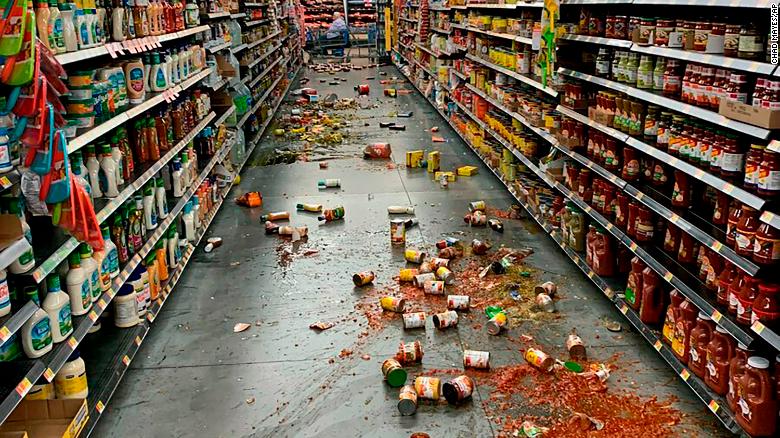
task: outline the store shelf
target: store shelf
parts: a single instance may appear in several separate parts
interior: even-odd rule
[[[214,67],[210,67],[202,70],[183,82],[161,93],[156,94],[147,100],[140,104],[135,106],[105,122],[92,128],[72,139],[68,143],[68,154],[72,153],[132,119],[165,101],[167,96],[175,95],[191,87],[210,74]]]
[[[658,105],[665,108],[692,116],[711,123],[762,139],[766,139],[769,135],[771,131],[765,129],[730,119],[717,113],[678,101],[670,98],[606,79],[565,68],[559,68],[558,72],[563,75],[575,78],[627,94],[638,99]]]
[[[21,361],[0,363],[0,372],[6,379],[18,379],[19,383],[11,390],[7,394],[3,395],[0,404],[0,424],[4,423],[7,418],[26,395],[32,387],[34,383],[38,381],[44,371],[45,367],[44,363],[39,360],[35,361]]]
[[[637,44],[631,44],[631,51],[656,56],[661,56],[667,58],[673,58],[695,63],[712,65],[717,67],[743,71],[763,75],[768,75],[775,71],[776,66],[772,64],[747,60],[719,55],[696,52],[664,47],[648,46],[641,46]]]
[[[558,92],[552,88],[543,86],[541,83],[531,78],[492,63],[479,57],[470,54],[466,54],[466,58],[479,63],[496,71],[512,77],[524,83],[540,90],[553,97],[558,97]]]
[[[453,68],[451,68],[450,71],[451,72],[456,76],[464,81],[466,81],[468,84],[469,78],[468,76]]]
[[[690,6],[700,6],[730,7],[749,8],[770,8],[772,3],[768,0],[633,0],[631,3],[635,5],[657,5]]]
[[[55,59],[61,64],[64,65],[93,58],[110,55],[108,44],[112,44],[112,47],[121,48],[125,54],[135,54],[153,50],[155,49],[154,42],[162,43],[191,36],[198,33],[206,31],[211,28],[207,25],[202,25],[196,27],[158,36],[132,39],[119,43],[116,42],[104,44],[100,46],[62,54],[55,55]],[[142,49],[134,53],[130,52],[128,47],[146,41],[146,45],[141,45]],[[143,50],[144,46],[148,47]]]
[[[210,46],[208,49],[209,52],[213,54],[225,49],[230,48],[232,42],[223,42],[223,43],[216,45]]]
[[[13,309],[13,313],[0,318],[0,347],[13,336],[30,317],[34,314],[38,307],[31,299],[19,309]]]
[[[565,4],[574,4],[595,5],[606,5],[627,4],[631,4],[633,0],[564,0],[560,3]]]
[[[21,177],[19,172],[17,169],[13,169],[3,174],[0,174],[0,194],[6,190],[12,187],[20,181]]]
[[[0,270],[4,269],[19,258],[24,252],[29,250],[31,246],[30,245],[26,238],[22,236],[18,239],[12,244],[7,247],[0,252]]]
[[[230,19],[246,18],[246,13],[234,13],[230,14]]]
[[[769,211],[765,211],[760,215],[760,220],[770,225],[776,229],[780,230],[780,215]]]
[[[260,99],[253,105],[251,109],[247,111],[237,123],[237,128],[241,128],[248,119],[253,114],[257,111],[268,96],[273,90],[283,77],[284,76],[279,76],[274,82],[266,91]]]
[[[262,24],[268,22],[270,22],[270,19],[269,19],[265,18],[267,19],[262,19],[250,21],[245,22],[244,24],[248,27],[250,27]]]
[[[730,183],[725,181],[667,153],[612,128],[606,126],[590,119],[586,116],[561,105],[555,108],[561,113],[600,131],[630,146],[667,164],[720,191],[729,195],[735,199],[756,209],[760,210],[765,204],[764,200]]]
[[[571,34],[565,34],[559,39],[602,45],[626,49],[630,49],[633,44],[631,40],[625,40],[592,36]]]
[[[262,55],[249,64],[245,66],[243,67],[245,67],[251,70],[251,69],[264,60],[273,53],[281,47],[281,44],[280,44],[266,52],[266,53]]]
[[[417,20],[412,19],[404,17],[399,17],[400,20],[409,22],[413,23],[417,23]]]
[[[280,31],[277,31],[265,37],[253,42],[247,44],[247,49],[251,49],[275,37],[281,33]]]
[[[429,9],[431,11],[449,11],[454,7],[435,6],[430,6]]]
[[[474,32],[514,41],[529,45],[532,44],[532,39],[528,37],[525,37],[511,34],[484,30],[471,26],[463,26],[460,28],[470,32]]]
[[[254,79],[249,83],[248,88],[252,88],[264,77],[282,60],[282,57],[279,57]]]
[[[499,4],[477,3],[470,2],[465,6],[470,9],[513,9],[525,7],[538,8],[543,8],[545,3],[541,2],[519,2],[512,4]]]
[[[244,6],[247,7],[266,7],[270,5],[267,3],[263,3],[251,2],[249,3],[244,3]]]
[[[230,49],[231,53],[235,54],[247,48],[248,44],[244,43],[243,43],[239,45]]]
[[[96,217],[99,224],[104,221],[149,180],[156,174],[171,160],[198,134],[209,124],[216,114],[212,111],[191,131],[159,160],[131,183],[124,187],[116,198],[112,198],[103,208],[96,212]],[[78,247],[80,243],[75,237],[71,237],[43,262],[32,271],[31,276],[39,284],[65,260],[66,260],[70,253]]]
[[[221,12],[216,12],[204,14],[201,14],[201,18],[205,18],[211,20],[224,18],[228,18],[232,15],[230,14],[232,13],[225,11]]]
[[[232,105],[226,110],[216,119],[214,121],[213,126],[218,127],[225,122],[225,120],[233,114],[235,113],[236,109],[235,105],[230,104]]]
[[[429,29],[435,32],[444,34],[448,35],[451,34],[451,30],[447,29],[443,29],[436,27],[432,27]]]
[[[216,91],[220,89],[228,83],[231,81],[227,78],[223,77],[223,78],[212,86],[212,90]]]

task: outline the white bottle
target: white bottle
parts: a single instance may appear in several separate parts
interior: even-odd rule
[[[185,205],[183,211],[182,217],[182,221],[184,226],[184,238],[189,242],[195,242],[196,238],[194,218],[192,210],[193,207],[191,201],[188,201]]]
[[[93,252],[91,247],[85,243],[80,244],[81,266],[89,280],[91,293],[91,299],[92,303],[98,301],[103,292],[100,277],[100,271],[98,263],[93,257]]]
[[[74,19],[74,12],[67,3],[62,5],[60,13],[63,29],[63,37],[65,44],[65,48],[66,52],[72,52],[78,50],[78,44],[79,40],[76,31],[76,27]]]
[[[44,355],[52,350],[52,336],[50,320],[48,313],[40,308],[38,308],[33,314],[24,324],[21,331],[22,345],[24,351],[28,358],[33,359],[40,357]],[[36,305],[41,305],[36,291],[35,295],[31,297]]]
[[[95,148],[92,146],[86,146],[87,155],[86,166],[88,171],[89,181],[94,199],[104,196],[103,195],[100,185],[100,180],[99,176],[100,172],[100,163],[96,157]]]
[[[151,302],[150,292],[148,283],[144,284],[141,274],[142,266],[138,266],[133,272],[128,279],[127,284],[131,284],[136,295],[137,311],[137,316],[142,319],[146,314]]]
[[[53,342],[57,343],[65,341],[69,335],[73,332],[73,328],[71,316],[71,301],[68,295],[61,290],[59,275],[53,274],[47,277],[47,284],[48,292],[43,302],[43,308],[46,312],[51,322],[51,333]]]
[[[82,9],[76,9],[75,13],[74,22],[78,44],[78,49],[84,49],[90,47],[89,37],[89,33],[87,21]]]
[[[13,274],[22,274],[29,271],[35,267],[34,253],[32,247],[32,235],[30,227],[27,223],[22,208],[23,208],[20,200],[13,200],[8,204],[10,214],[16,214],[20,221],[24,237],[30,245],[30,248],[24,252],[8,266],[8,270]]]
[[[69,255],[70,269],[66,277],[66,284],[67,290],[70,300],[71,311],[74,316],[78,316],[86,314],[92,308],[92,293],[90,280],[85,271],[81,266],[81,258],[79,253],[75,251]]]
[[[86,399],[88,395],[88,387],[85,364],[78,351],[75,349],[66,362],[54,377],[55,390],[57,399]]]
[[[5,269],[0,269],[0,317],[7,315],[11,312],[11,305],[9,288],[6,276],[6,272]]]
[[[190,180],[191,170],[188,152],[184,151],[181,156],[182,173],[181,175],[182,183],[182,187],[186,190],[191,184],[191,178]]]
[[[173,84],[177,84],[181,82],[181,76],[179,66],[179,56],[178,52],[174,49],[171,55],[171,75],[170,79]]]
[[[155,195],[156,211],[158,218],[158,220],[166,218],[168,214],[167,199],[163,180],[161,177],[157,177],[155,181]]]
[[[116,176],[117,184],[121,185],[125,184],[122,174],[123,174],[123,155],[119,147],[120,146],[111,146],[111,156],[115,163],[116,167]]]
[[[140,322],[139,317],[137,295],[132,284],[126,283],[120,289],[114,299],[114,322],[117,327],[124,328],[132,327],[136,325]]]
[[[96,23],[95,19],[96,17],[93,13],[91,9],[84,9],[84,16],[87,30],[88,46],[91,47],[95,46],[97,43],[96,27]]]
[[[101,189],[106,197],[113,198],[119,196],[118,186],[116,176],[117,173],[116,164],[112,156],[110,148],[107,144],[101,147],[101,152],[100,167],[101,171],[99,175],[101,184]]]
[[[125,8],[121,7],[114,7],[112,11],[111,21],[112,25],[111,32],[112,40],[116,42],[120,42],[125,40],[126,36],[122,25],[125,19]]]
[[[195,194],[190,201],[193,203],[193,217],[195,229],[197,230],[201,228],[200,212],[200,208],[199,197]]]
[[[150,89],[154,92],[161,92],[166,90],[169,85],[166,66],[163,58],[163,61],[158,53],[154,53],[152,56],[152,66],[150,72]]]
[[[147,185],[144,189],[143,203],[144,221],[147,230],[152,230],[156,228],[158,224],[157,221],[157,216],[155,202],[155,197],[153,188],[151,185]]]
[[[174,223],[168,231],[167,248],[167,257],[169,269],[173,269],[178,264],[179,260],[178,234]]]
[[[174,162],[174,170],[172,174],[172,179],[173,193],[174,197],[178,198],[183,196],[185,188],[183,184],[183,172],[181,163],[177,158]]]
[[[165,67],[169,85],[170,87],[174,83],[173,78],[173,59],[169,51],[165,51],[164,59]]]
[[[109,227],[105,225],[101,227],[104,243],[104,251],[105,256],[101,264],[101,271],[104,275],[108,272],[109,279],[112,280],[118,276],[120,272],[118,257],[118,252],[117,248],[111,239]],[[104,285],[104,279],[101,279],[101,285]]]
[[[187,52],[182,45],[179,51],[179,61],[178,59],[179,67],[179,71],[181,76],[181,80],[186,80],[190,75],[187,63]]]

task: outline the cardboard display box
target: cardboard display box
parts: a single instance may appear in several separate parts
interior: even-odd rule
[[[771,110],[763,108],[756,108],[750,105],[735,101],[721,100],[719,108],[719,114],[735,120],[753,125],[767,129],[776,129],[780,128],[780,110]]]
[[[23,236],[23,232],[20,219],[14,214],[0,214],[0,251],[5,249]]]
[[[77,438],[88,420],[87,403],[85,399],[73,399],[71,400],[23,400],[12,413],[4,424],[0,425],[0,437],[5,438],[4,433],[18,432],[26,432],[26,435],[18,435],[19,438],[26,436],[30,438]]]

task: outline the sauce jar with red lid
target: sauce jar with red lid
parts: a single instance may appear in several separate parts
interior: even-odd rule
[[[742,213],[736,228],[735,239],[735,250],[739,255],[746,256],[751,256],[753,252],[754,246],[755,234],[758,228],[759,219],[758,218],[758,211],[747,205],[742,205]]]
[[[758,294],[753,303],[752,310],[751,325],[760,320],[764,325],[776,330],[780,319],[780,299],[777,294],[780,294],[780,285],[767,283],[763,283],[758,285]]]
[[[780,195],[780,155],[765,148],[762,155],[762,160],[759,166],[758,172],[757,193],[763,197],[774,198]]]
[[[768,224],[761,221],[755,234],[753,254],[752,258],[755,263],[762,265],[777,265],[780,261],[780,231]]]

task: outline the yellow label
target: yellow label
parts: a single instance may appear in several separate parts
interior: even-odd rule
[[[2,342],[3,344],[10,336],[10,331],[7,327],[3,326],[4,327],[0,328],[0,339]]]
[[[639,192],[638,194],[637,192],[636,199],[638,200],[642,200],[644,196],[645,195],[641,192]]]
[[[717,252],[719,252],[722,247],[723,246],[721,242],[717,241],[716,241],[711,245],[711,249]]]
[[[7,187],[11,185],[11,183],[8,177],[4,176],[2,177],[0,177],[0,185],[1,183],[3,187]]]
[[[756,321],[756,322],[752,324],[751,329],[758,334],[761,334],[765,327],[760,321]]]
[[[98,401],[95,406],[97,411],[102,414],[102,413],[105,408],[105,406],[102,401]]]
[[[49,382],[51,382],[53,379],[55,374],[54,373],[50,368],[48,368],[44,371],[43,375],[45,379]]]
[[[102,309],[105,309],[106,307],[106,303],[103,298],[100,298],[97,302],[97,306]]]
[[[611,223],[607,223],[607,227],[606,225],[607,230],[611,231],[613,227],[613,224]]]
[[[71,349],[75,349],[78,344],[78,341],[74,338],[76,337],[70,337],[67,342]]]
[[[717,323],[721,320],[722,316],[722,315],[719,311],[715,310],[714,310],[711,316],[711,319],[715,321]]]
[[[680,377],[685,381],[687,381],[690,376],[690,374],[687,369],[683,369],[680,373]]]
[[[718,403],[715,400],[711,400],[708,406],[713,413],[717,413],[720,407]]]
[[[26,377],[22,379],[22,380],[17,386],[15,389],[18,394],[20,397],[24,397],[33,385],[31,383]]]
[[[136,345],[139,346],[141,345],[142,341],[140,337],[141,336],[136,336],[135,341]]]
[[[630,248],[633,252],[634,251],[638,248],[638,245],[636,243],[632,242],[630,246]]]
[[[124,355],[122,359],[122,361],[125,366],[129,366],[130,362],[130,358],[126,355]]]
[[[587,275],[591,280],[595,275],[596,274],[592,271],[589,271]]]
[[[620,308],[620,310],[624,315],[627,314],[628,310],[628,308],[626,304],[624,303]]]
[[[68,396],[84,392],[87,388],[87,378],[85,372],[77,376],[70,376],[57,378],[55,381],[58,398],[65,398]]]
[[[90,311],[89,315],[88,313],[88,318],[93,322],[95,322],[96,321],[98,317],[95,311],[93,310],[94,311]]]
[[[723,188],[723,192],[727,194],[733,193],[734,187],[733,185],[729,183],[725,183]]]
[[[660,340],[658,340],[653,344],[654,348],[658,351],[660,351],[662,347],[662,344]]]
[[[34,391],[29,392],[25,398],[25,400],[47,400],[55,398],[55,394],[54,385],[50,383],[43,385],[39,385],[38,389]]]
[[[673,213],[670,218],[670,220],[672,223],[676,223],[679,219],[679,216],[677,214]]]

